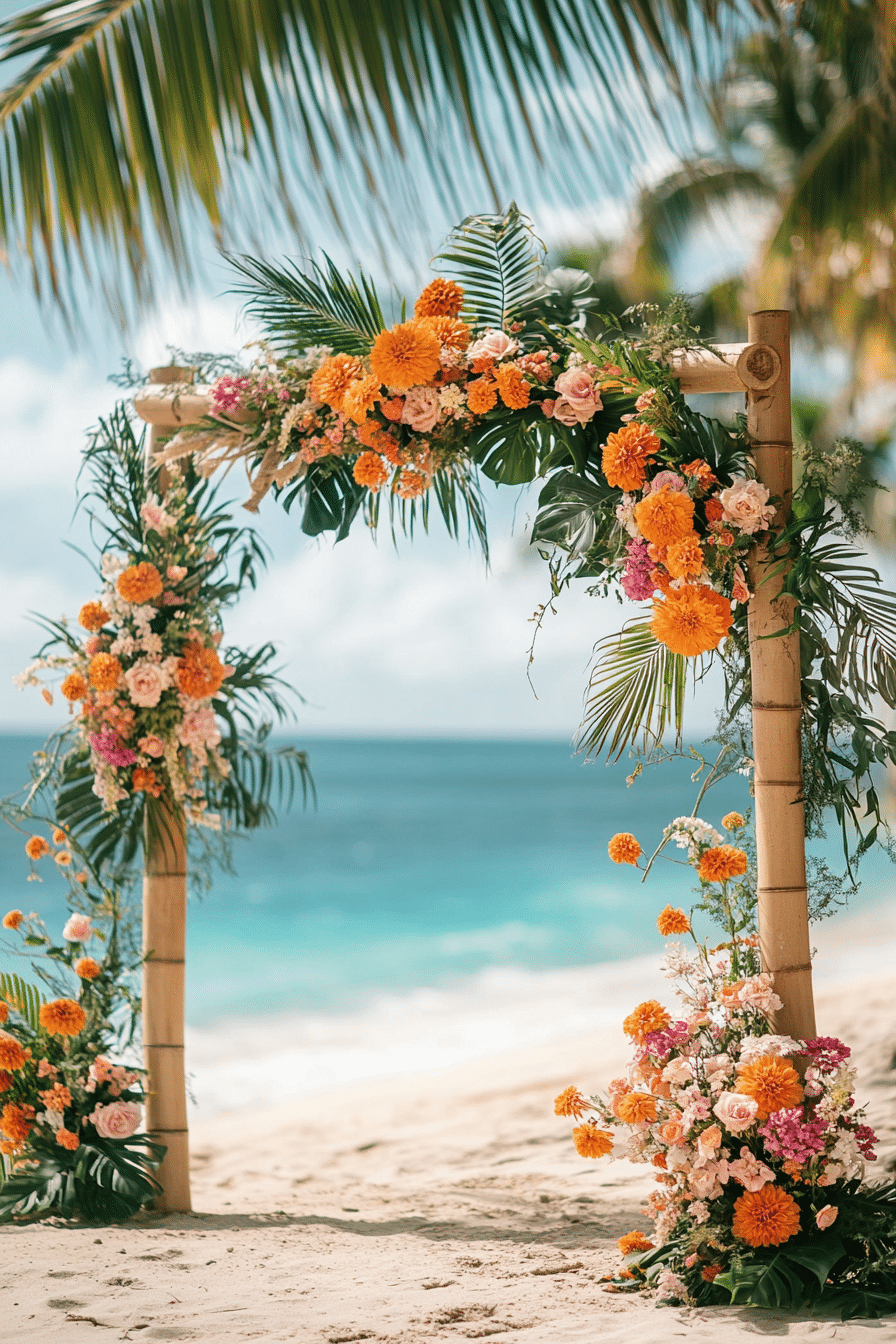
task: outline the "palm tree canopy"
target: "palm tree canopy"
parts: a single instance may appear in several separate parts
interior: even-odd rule
[[[0,25],[0,66],[8,81],[0,97],[0,248],[30,269],[36,288],[70,306],[73,274],[105,278],[120,301],[130,284],[139,300],[151,292],[151,258],[159,246],[182,280],[189,276],[197,227],[208,221],[221,242],[256,242],[274,211],[301,236],[309,221],[328,214],[350,238],[375,201],[382,236],[398,237],[438,199],[447,204],[498,196],[521,184],[521,160],[569,189],[593,179],[592,162],[605,172],[642,138],[658,74],[674,89],[684,57],[691,69],[706,70],[712,31],[722,24],[774,18],[774,0],[363,0],[80,0],[56,2],[35,6]],[[616,113],[615,135],[600,134],[604,114]]]

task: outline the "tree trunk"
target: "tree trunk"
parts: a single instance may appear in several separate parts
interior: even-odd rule
[[[768,638],[789,625],[793,616],[793,600],[780,597],[783,574],[767,580],[763,548],[759,548],[750,565],[749,641],[752,687],[756,836],[758,863],[758,914],[762,968],[770,973],[783,1006],[774,1016],[774,1031],[803,1040],[816,1034],[811,971],[805,856],[805,828],[801,747],[801,682],[799,634]],[[784,310],[753,313],[748,320],[748,341],[772,347],[781,361],[780,375],[770,389],[747,392],[748,428],[758,477],[781,502],[774,525],[781,526],[789,516],[792,493],[792,451],[790,385],[790,314]]]

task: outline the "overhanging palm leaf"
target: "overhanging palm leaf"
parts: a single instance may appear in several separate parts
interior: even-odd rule
[[[27,259],[37,285],[71,301],[70,274],[78,266],[91,275],[112,265],[127,270],[139,298],[152,290],[148,242],[154,238],[183,279],[190,275],[197,212],[226,243],[237,225],[253,239],[280,205],[281,222],[301,231],[324,214],[356,236],[372,196],[378,206],[379,232],[406,239],[408,219],[426,217],[433,185],[443,201],[509,195],[536,165],[567,189],[571,167],[578,182],[589,159],[597,168],[589,187],[628,160],[638,138],[637,117],[588,143],[595,112],[579,96],[582,83],[592,86],[609,115],[633,102],[618,91],[634,78],[645,92],[660,71],[674,84],[684,50],[694,64],[706,66],[707,28],[740,10],[773,18],[772,0],[542,0],[537,5],[515,0],[327,0],[78,0],[66,6],[51,1],[33,7],[0,26],[0,63],[9,73],[0,104],[0,246]],[[423,149],[410,171],[406,154]]]
[[[659,744],[666,728],[674,724],[677,741],[681,739],[687,674],[687,660],[656,641],[647,621],[626,624],[621,632],[602,639],[595,647],[596,658],[591,675],[584,719],[578,734],[577,749],[593,756],[608,748],[608,758],[618,759],[624,749],[642,737],[645,749]]]

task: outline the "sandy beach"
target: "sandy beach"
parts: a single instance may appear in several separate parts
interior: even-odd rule
[[[142,1217],[127,1226],[102,1228],[40,1225],[2,1229],[3,1341],[148,1340],[297,1340],[317,1344],[370,1340],[384,1344],[494,1338],[538,1344],[603,1340],[661,1344],[679,1338],[713,1341],[762,1336],[848,1341],[896,1341],[896,1320],[852,1322],[739,1308],[698,1311],[655,1307],[651,1300],[607,1294],[599,1279],[618,1264],[617,1236],[648,1223],[638,1210],[652,1182],[644,1166],[579,1159],[569,1139],[570,1122],[553,1117],[552,1098],[571,1081],[595,1089],[620,1070],[626,1057],[623,1034],[601,1027],[406,1076],[368,1079],[289,1100],[275,1109],[245,1108],[197,1118],[192,1128],[194,1214]],[[820,930],[819,1029],[851,1042],[860,1073],[859,1093],[881,1142],[876,1174],[882,1179],[896,1166],[895,969],[888,969],[892,919],[867,915]],[[625,998],[656,986],[652,975],[642,987],[630,973]],[[287,1078],[279,1091],[276,1076],[269,1079],[270,1094],[289,1095]]]

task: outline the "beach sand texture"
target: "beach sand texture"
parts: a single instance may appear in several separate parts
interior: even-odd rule
[[[625,1063],[624,1038],[590,1033],[425,1075],[347,1087],[266,1112],[236,1111],[196,1123],[192,1133],[195,1215],[143,1216],[127,1226],[77,1229],[46,1225],[2,1229],[0,1340],[25,1344],[93,1340],[307,1341],[316,1344],[369,1340],[385,1344],[494,1338],[535,1344],[723,1341],[761,1337],[848,1341],[896,1341],[896,1320],[850,1322],[742,1308],[707,1310],[656,1308],[649,1299],[607,1294],[599,1279],[618,1265],[617,1236],[648,1224],[638,1210],[652,1181],[644,1166],[579,1159],[569,1139],[571,1122],[553,1117],[552,1098],[568,1083],[600,1087]],[[879,1177],[896,1163],[895,970],[861,980],[832,982],[818,994],[821,1029],[852,1042],[871,1123],[882,1139]]]

